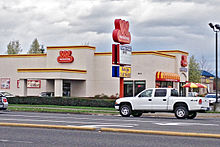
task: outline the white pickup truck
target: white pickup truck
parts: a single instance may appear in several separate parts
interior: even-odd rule
[[[150,88],[143,91],[136,96],[134,97],[128,97],[120,98],[115,101],[115,109],[117,109],[123,117],[130,117],[128,116],[132,115],[135,117],[139,117],[143,114],[141,113],[153,112],[151,113],[158,112],[173,112],[178,119],[186,119],[184,118],[192,119],[196,117],[198,111],[199,112],[204,112],[210,110],[209,106],[209,102],[207,98],[199,97],[178,97],[178,91],[172,88]]]

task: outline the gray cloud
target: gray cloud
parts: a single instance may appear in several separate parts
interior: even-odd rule
[[[80,45],[89,42],[89,44],[97,47],[97,51],[111,51],[111,45],[113,41],[111,37],[114,26],[114,18],[121,18],[130,21],[130,29],[132,36],[132,45],[134,50],[144,50],[177,49],[188,51],[190,55],[194,55],[198,58],[205,56],[212,65],[214,62],[214,34],[208,25],[209,22],[220,23],[220,16],[218,15],[220,11],[220,0],[130,0],[132,1],[124,0],[52,0],[0,0],[0,53],[5,53],[8,43],[12,40],[19,40],[23,48],[25,54],[36,36],[41,44],[42,42],[45,46],[52,45]]]

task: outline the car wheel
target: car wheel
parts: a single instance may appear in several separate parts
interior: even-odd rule
[[[132,116],[135,117],[139,117],[143,114],[140,112],[132,112]]]
[[[197,112],[189,112],[188,119],[193,119],[197,116]]]
[[[126,105],[122,105],[120,108],[120,115],[124,117],[129,117],[131,114],[131,107],[130,106],[125,104]]]
[[[175,114],[176,118],[181,119],[183,119],[188,118],[188,114],[189,114],[188,110],[183,106],[179,106],[175,108]]]

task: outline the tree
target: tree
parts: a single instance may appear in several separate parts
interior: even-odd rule
[[[40,48],[39,42],[38,42],[37,38],[32,42],[29,52],[28,50],[28,54],[37,54],[42,53],[41,49]]]
[[[199,65],[199,62],[198,64],[194,56],[193,55],[190,57],[189,70],[189,82],[193,82],[198,83],[201,81],[201,76],[200,78],[201,74],[200,76],[201,73]]]
[[[44,45],[40,45],[40,47],[41,53],[45,53],[45,49]]]
[[[199,61],[200,70],[204,70],[208,72],[213,73],[213,71],[211,67],[208,63],[205,57],[203,55]]]
[[[18,40],[16,41],[10,41],[8,45],[7,46],[7,54],[19,54],[22,50],[20,46],[20,44]]]

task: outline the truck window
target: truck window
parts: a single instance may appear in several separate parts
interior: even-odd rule
[[[172,89],[171,92],[171,96],[179,97],[178,96],[178,91],[174,89]]]
[[[167,90],[165,89],[156,89],[155,93],[155,97],[165,97],[167,93]]]
[[[154,90],[150,89],[148,90],[147,90],[143,92],[138,96],[140,97],[151,97],[152,95],[152,91]]]

